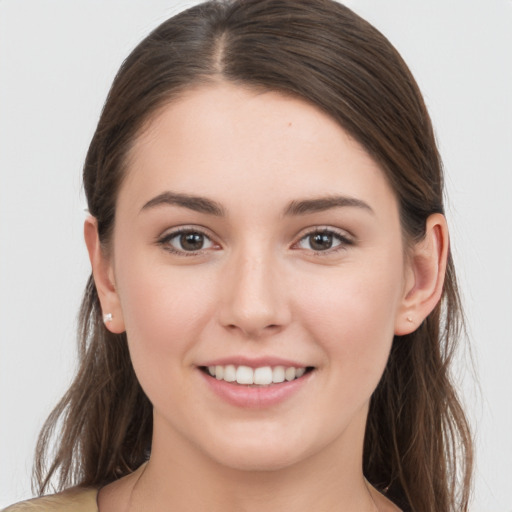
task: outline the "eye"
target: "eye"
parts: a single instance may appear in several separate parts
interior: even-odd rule
[[[159,244],[171,252],[181,254],[193,254],[216,247],[215,246],[214,242],[204,233],[198,230],[186,228],[174,231],[165,235],[159,240]]]
[[[316,252],[326,252],[330,250],[337,250],[353,244],[352,240],[338,232],[328,229],[324,229],[311,232],[301,238],[296,246],[301,249],[310,250]]]

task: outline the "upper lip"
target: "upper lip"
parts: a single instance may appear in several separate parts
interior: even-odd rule
[[[255,368],[270,366],[272,367],[279,366],[300,368],[304,368],[310,366],[294,360],[271,356],[253,358],[240,355],[220,358],[209,360],[198,365],[206,367],[211,366],[225,366],[229,365],[240,366],[245,366]]]

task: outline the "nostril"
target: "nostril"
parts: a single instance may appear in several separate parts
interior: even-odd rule
[[[282,328],[282,326],[278,324],[269,324],[265,326],[261,327],[254,326],[248,325],[239,325],[233,323],[225,325],[225,328],[230,332],[234,333],[239,331],[245,335],[245,336],[258,338],[262,336],[273,334],[279,332]]]

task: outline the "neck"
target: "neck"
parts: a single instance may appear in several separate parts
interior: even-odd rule
[[[357,439],[349,432],[341,439],[337,439],[320,452],[284,466],[265,470],[241,470],[218,463],[185,442],[175,439],[170,443],[170,432],[159,432],[157,427],[154,431],[152,456],[141,476],[132,488],[130,510],[150,510],[157,512],[168,510],[171,503],[173,510],[224,512],[282,510],[330,512],[354,510],[372,512],[378,510],[366,484],[361,470],[363,435],[356,435]],[[355,432],[361,432],[360,426],[356,427]]]

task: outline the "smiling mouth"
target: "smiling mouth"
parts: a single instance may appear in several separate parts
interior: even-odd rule
[[[313,367],[297,367],[273,366],[265,366],[254,368],[242,365],[237,366],[233,365],[218,365],[216,366],[200,367],[200,369],[211,377],[230,383],[247,386],[269,386],[299,379],[314,369]]]

